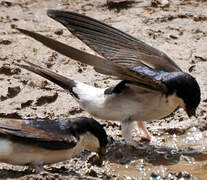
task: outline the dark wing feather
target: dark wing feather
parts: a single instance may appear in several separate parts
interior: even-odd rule
[[[119,64],[121,64],[131,68],[141,65],[146,65],[154,69],[168,71],[166,72],[177,71],[182,71],[167,55],[160,51],[133,37],[117,29],[89,17],[72,12],[57,10],[48,10],[47,15],[61,23],[68,28],[68,30],[89,46],[91,48],[101,55],[107,59]]]
[[[116,76],[120,79],[125,80],[127,80],[131,82],[139,82],[149,89],[165,92],[166,92],[166,86],[160,81],[155,79],[144,72],[142,71],[136,71],[131,69],[124,65],[116,63],[112,61],[109,61],[105,59],[79,50],[60,42],[50,38],[37,33],[33,32],[23,29],[17,28],[20,32],[33,38],[42,43],[46,46],[64,55],[80,62],[83,63],[93,66],[97,72],[109,75]],[[28,66],[20,65],[20,66],[26,69],[34,72],[44,77],[46,76],[45,72],[49,72],[49,70],[47,70],[40,72],[39,69],[44,69],[38,66],[31,63],[30,62],[31,68]],[[35,72],[34,70],[35,66],[36,66],[39,72],[39,73]]]
[[[72,80],[56,73],[49,70],[45,68],[43,68],[37,65],[30,62],[24,60],[24,62],[28,63],[29,65],[16,64],[15,62],[15,64],[18,66],[30,71],[39,75],[56,84],[66,90],[69,90],[69,92],[74,85],[75,87],[75,81]]]
[[[71,123],[68,123],[68,121],[57,119],[59,120],[43,120],[39,119],[35,120],[26,120],[16,119],[4,118],[0,118],[0,134],[8,136],[10,138],[24,142],[34,143],[46,148],[53,149],[64,149],[71,148],[75,146],[77,142],[77,139],[70,128],[71,128]]]

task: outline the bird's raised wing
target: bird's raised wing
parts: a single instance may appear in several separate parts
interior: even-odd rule
[[[181,71],[181,69],[164,53],[131,36],[119,30],[101,22],[94,19],[77,13],[59,10],[48,10],[47,12],[48,16],[54,19],[64,25],[70,32],[76,36],[85,43],[92,49],[107,59],[119,64],[126,66],[131,69],[141,65],[145,65],[153,69],[162,70],[169,72],[176,71]]]
[[[158,91],[165,92],[167,91],[166,87],[161,81],[156,79],[147,72],[149,71],[142,71],[144,70],[139,71],[128,68],[128,67],[121,64],[116,63],[94,55],[84,52],[72,47],[60,42],[50,38],[34,32],[19,28],[16,29],[20,31],[20,32],[33,38],[42,43],[46,46],[64,55],[82,63],[84,63],[93,66],[96,71],[103,74],[115,76],[122,80],[127,80],[131,82],[138,82],[140,86],[144,86],[144,88],[147,88]],[[29,63],[31,67],[20,65],[22,67],[26,69],[36,73],[44,77],[47,74],[43,74],[47,71],[40,73],[39,69],[40,70],[39,66]],[[39,72],[38,73],[34,71],[34,69],[35,65],[36,66]]]
[[[17,141],[20,141],[24,143],[35,143],[35,144],[45,148],[57,150],[58,149],[66,149],[71,148],[75,146],[78,140],[76,136],[74,134],[72,124],[70,120],[70,119],[42,120],[44,119],[28,120],[15,119],[5,118],[0,118],[0,136],[6,136],[13,139]]]

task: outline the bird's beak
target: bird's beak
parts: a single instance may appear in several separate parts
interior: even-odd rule
[[[98,152],[99,156],[99,160],[97,164],[98,166],[102,166],[103,161],[105,158],[106,152],[106,148],[105,147],[101,147],[99,153]]]
[[[196,112],[195,109],[192,109],[186,108],[186,111],[189,118],[193,116],[197,117],[196,116]]]
[[[103,162],[105,158],[106,152],[106,148],[105,147],[101,147],[100,149],[99,147],[99,150],[95,156],[93,154],[90,158],[89,156],[88,162],[94,165],[101,167],[103,164]]]

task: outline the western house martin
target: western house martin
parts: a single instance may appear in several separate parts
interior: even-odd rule
[[[99,153],[100,161],[104,157],[106,150],[106,146],[108,141],[106,133],[102,125],[92,118],[82,117],[76,118],[70,118],[50,120],[41,119],[29,120],[2,118],[0,118],[0,162],[8,163],[14,165],[24,165],[29,166],[29,168],[35,169],[37,173],[42,170],[42,166],[48,164],[56,163],[62,161],[68,160],[78,154],[85,149]]]
[[[37,33],[23,29],[16,28],[21,32],[39,41],[48,47],[68,57],[85,64],[93,66],[97,72],[107,75],[114,76],[121,80],[115,86],[107,88],[96,88],[57,74],[46,69],[31,63],[28,65],[20,65],[20,66],[37,74],[53,82],[68,91],[76,100],[80,105],[80,107],[88,112],[93,116],[102,119],[122,122],[122,134],[128,142],[134,144],[135,142],[132,135],[132,130],[138,127],[142,129],[147,139],[150,140],[150,135],[142,121],[149,121],[163,118],[169,115],[179,107],[183,108],[190,117],[194,115],[199,104],[201,95],[200,88],[195,78],[189,74],[180,70],[182,69],[164,53],[129,35],[115,28],[89,17],[73,12],[58,10],[47,10],[48,16],[64,25],[71,33],[77,37],[92,49],[103,57],[97,56],[87,53],[55,40]]]

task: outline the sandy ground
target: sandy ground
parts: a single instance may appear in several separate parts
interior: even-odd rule
[[[168,54],[182,69],[196,77],[202,89],[202,101],[197,111],[199,117],[189,119],[182,109],[165,119],[147,123],[147,127],[154,137],[152,143],[143,145],[135,149],[127,145],[120,135],[120,123],[102,121],[111,140],[103,167],[98,167],[90,163],[91,152],[85,152],[70,160],[49,166],[45,166],[45,170],[39,174],[34,174],[23,167],[0,164],[0,178],[17,179],[150,179],[181,179],[207,179],[206,170],[207,159],[206,152],[207,144],[206,140],[207,132],[206,114],[207,66],[207,2],[199,0],[137,0],[130,3],[124,3],[120,6],[109,8],[104,0],[14,0],[6,1],[0,0],[0,116],[18,118],[52,118],[82,116],[90,116],[80,108],[71,96],[55,85],[38,76],[21,69],[12,63],[27,60],[79,81],[98,87],[107,87],[117,82],[110,78],[97,73],[90,67],[82,65],[59,54],[45,47],[39,43],[17,32],[13,27],[20,27],[39,32],[88,52],[95,53],[69,33],[63,26],[46,16],[46,9],[62,9],[82,13],[97,19],[120,29],[158,48]]]

